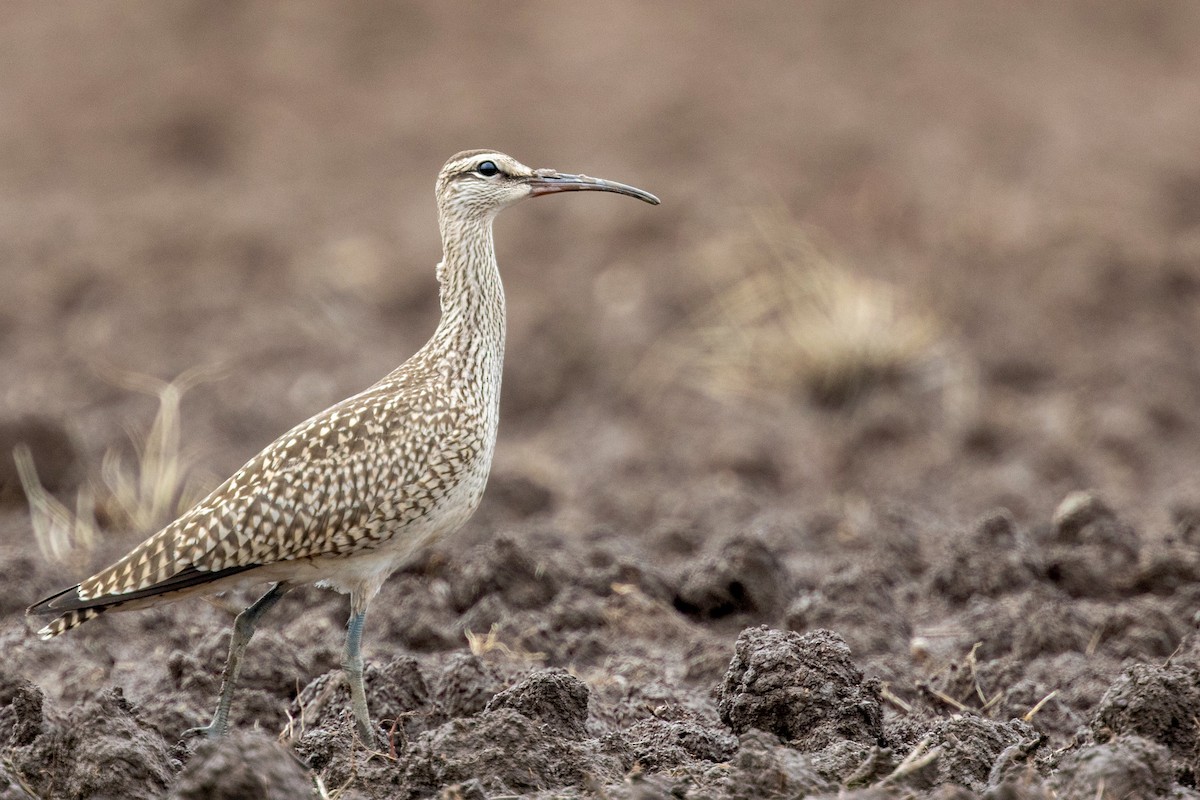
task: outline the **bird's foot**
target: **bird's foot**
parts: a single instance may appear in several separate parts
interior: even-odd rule
[[[355,727],[355,732],[358,739],[364,744],[373,748],[377,745],[380,737],[380,732],[368,721],[356,720]]]
[[[354,725],[354,736],[365,747],[370,750],[387,754],[394,754],[396,741],[383,727],[372,724],[369,719],[356,719]]]
[[[204,726],[187,729],[182,733],[181,738],[186,739],[197,737],[202,737],[211,740],[220,738],[226,733],[226,725],[218,725],[214,722]]]

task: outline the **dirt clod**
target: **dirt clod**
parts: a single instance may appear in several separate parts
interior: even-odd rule
[[[254,797],[263,800],[290,800],[307,796],[311,791],[311,779],[292,751],[264,734],[251,731],[238,731],[218,741],[205,743],[198,747],[187,766],[179,775],[169,795],[170,800],[247,800]]]
[[[1200,752],[1200,734],[1195,723],[1197,710],[1200,706],[1200,672],[1190,666],[1176,665],[1166,667],[1150,664],[1135,664],[1126,669],[1100,700],[1091,723],[1092,733],[1098,737],[1131,735],[1140,737],[1166,747],[1177,764],[1189,770],[1195,770]]]
[[[879,570],[853,565],[824,577],[817,588],[797,591],[784,617],[788,628],[800,632],[824,628],[836,631],[845,638],[853,653],[862,655],[903,650],[912,635],[912,624],[897,607],[893,581]]]
[[[852,663],[850,651],[841,637],[827,630],[801,634],[761,626],[744,630],[736,642],[735,655],[718,690],[718,710],[722,721],[739,734],[754,728],[774,733],[803,751],[820,750],[835,740],[844,739],[875,745],[882,739],[882,715],[878,683],[864,679],[861,671]]]
[[[1169,751],[1163,746],[1136,736],[1123,736],[1106,743],[1085,747],[1066,756],[1050,782],[1058,797],[1064,800],[1091,800],[1097,797],[1167,797],[1173,782]]]
[[[718,771],[711,791],[736,800],[744,800],[804,797],[835,790],[835,785],[820,776],[814,768],[809,757],[789,747],[781,746],[774,736],[759,730],[752,730],[739,737],[737,754],[729,761],[729,768]]]
[[[528,717],[512,708],[499,708],[468,719],[453,720],[410,745],[403,781],[415,797],[445,785],[469,780],[476,776],[485,776],[483,783],[488,794],[531,792],[565,786],[578,786],[587,778],[610,782],[622,775],[621,762],[615,755],[603,751],[595,740],[561,738],[548,725]]]
[[[585,737],[588,712],[589,690],[583,682],[561,669],[550,669],[534,673],[516,685],[496,695],[485,708],[485,714],[505,708],[511,708],[532,719],[539,720],[557,735],[568,738],[579,739]]]
[[[933,784],[956,784],[981,793],[997,783],[1009,772],[1026,763],[1042,739],[1031,726],[1018,720],[999,722],[972,715],[961,715],[938,723],[930,733],[930,748],[939,748],[940,754],[936,762],[936,779]]]
[[[34,684],[26,680],[6,677],[0,678],[0,739],[7,733],[7,741],[10,746],[21,746],[28,745],[42,733],[45,725],[43,710],[45,700],[44,693]]]
[[[112,689],[70,710],[61,722],[49,724],[25,744],[8,748],[7,755],[13,766],[40,796],[72,800],[88,798],[162,798],[178,764],[171,759],[166,742],[140,718],[120,689]],[[30,711],[35,704],[28,693],[17,693],[13,706],[25,703]],[[58,769],[49,772],[42,767],[46,764],[60,765]]]
[[[636,723],[624,734],[634,760],[648,771],[661,771],[689,765],[694,761],[719,762],[727,761],[737,750],[737,739],[730,734],[712,729],[699,722],[690,720],[671,721],[656,719],[647,719]]]
[[[439,708],[449,718],[472,716],[484,710],[492,698],[505,687],[503,672],[494,665],[488,663],[474,655],[458,653],[449,657],[435,684],[434,695]]]
[[[769,619],[781,611],[789,586],[788,572],[775,553],[762,541],[751,536],[738,535],[726,542],[719,551],[688,571],[674,601],[675,605],[681,612],[715,620],[734,614],[748,614],[760,619]]]
[[[943,560],[932,570],[932,587],[952,601],[962,603],[976,595],[993,596],[1018,591],[1035,580],[1036,575],[1027,543],[1011,513],[1006,510],[1000,510],[990,514],[978,522],[970,534],[952,541]]]
[[[1064,499],[1055,512],[1052,529],[1042,543],[1041,568],[1047,580],[1072,596],[1081,597],[1114,597],[1126,592],[1136,583],[1138,576],[1138,560],[1141,547],[1140,537],[1134,528],[1116,515],[1102,499],[1090,492],[1076,492]]]

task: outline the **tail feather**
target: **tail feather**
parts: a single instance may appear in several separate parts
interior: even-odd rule
[[[119,603],[72,610],[60,616],[37,632],[38,637],[43,640],[49,640],[98,616]]]
[[[252,569],[257,565],[249,564],[212,572],[206,572],[189,566],[167,579],[151,586],[122,594],[111,594],[100,598],[84,599],[80,597],[80,585],[74,586],[50,596],[30,607],[27,611],[28,615],[61,614],[52,622],[38,631],[38,636],[44,640],[52,638],[84,623],[109,610],[130,604],[129,609],[142,608],[152,598],[163,598],[161,602],[170,602],[185,595],[187,590],[206,585]]]
[[[86,607],[92,604],[81,601],[79,594],[80,585],[78,584],[50,596],[31,606],[27,610],[27,615],[41,615]]]
[[[38,615],[60,612],[60,616],[36,632],[40,639],[45,640],[55,637],[92,619],[115,606],[121,605],[122,601],[102,603],[86,603],[79,598],[77,585],[52,595],[27,609],[27,614]]]

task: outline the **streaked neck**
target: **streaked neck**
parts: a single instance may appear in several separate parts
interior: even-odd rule
[[[435,338],[486,340],[502,351],[505,325],[505,304],[503,288],[494,250],[491,216],[483,219],[457,220],[442,220],[443,258],[438,270],[442,316]]]

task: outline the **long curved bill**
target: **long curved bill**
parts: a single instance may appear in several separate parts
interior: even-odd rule
[[[560,173],[550,170],[538,170],[529,181],[532,196],[561,192],[578,191],[606,191],[626,195],[657,206],[660,202],[656,196],[635,187],[611,181],[579,175]]]

